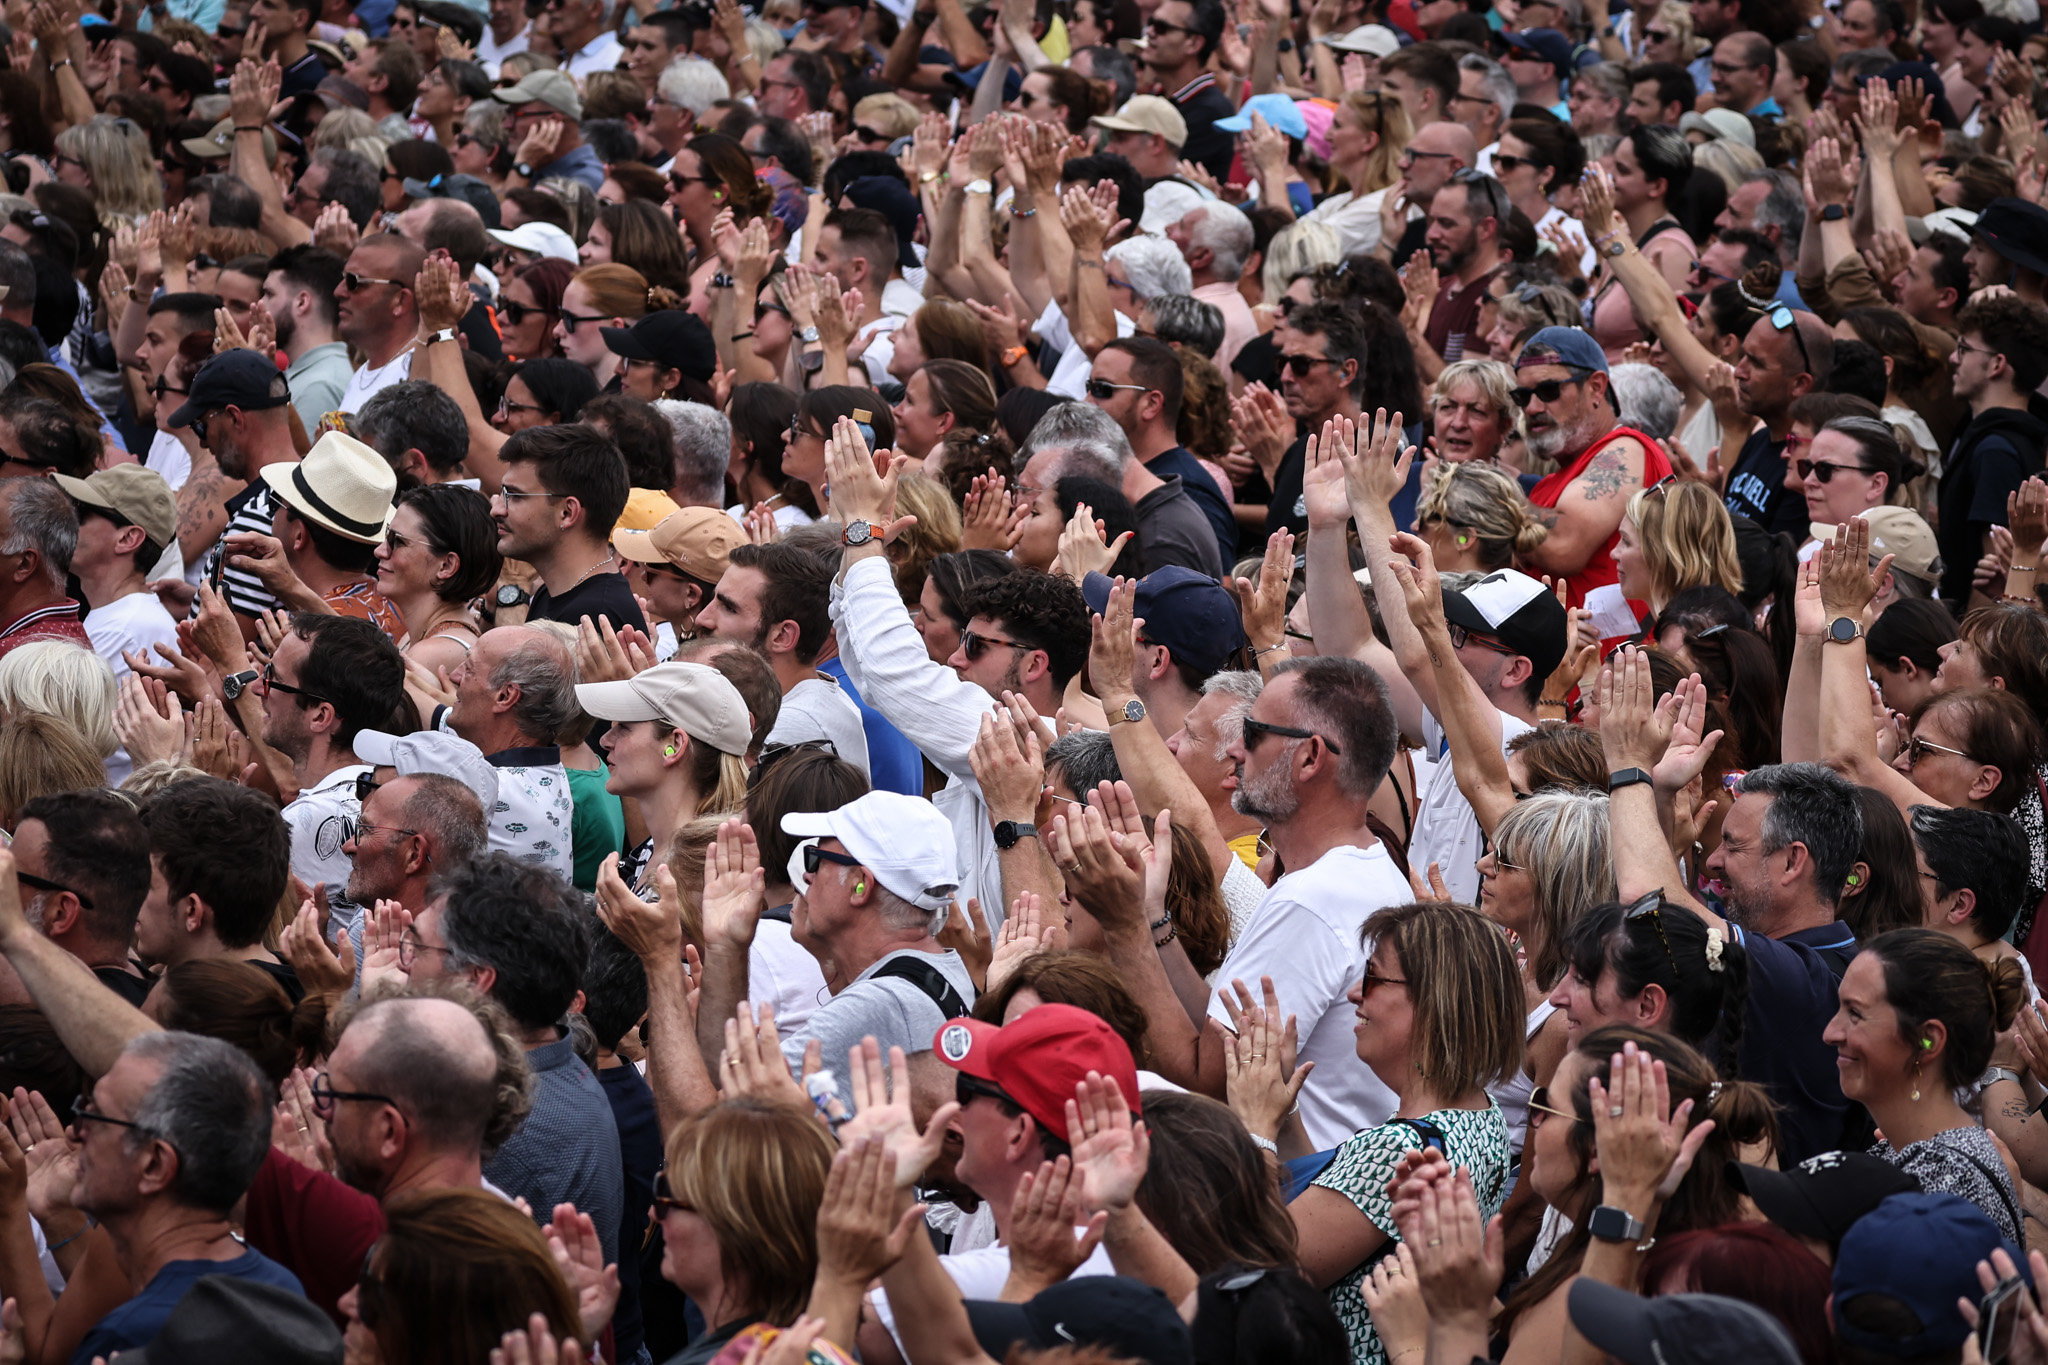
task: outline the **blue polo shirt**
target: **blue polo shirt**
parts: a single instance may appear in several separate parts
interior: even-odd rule
[[[1838,921],[1773,939],[1732,926],[1749,959],[1748,1005],[1736,1072],[1741,1078],[1764,1085],[1779,1106],[1780,1162],[1782,1168],[1842,1145],[1849,1105],[1841,1090],[1835,1049],[1821,1039],[1837,1008],[1838,979],[1823,950],[1842,955],[1854,953],[1857,940],[1848,925]]]
[[[817,664],[817,670],[834,678],[841,689],[860,709],[868,751],[871,786],[877,790],[885,790],[915,797],[924,796],[923,756],[917,748],[879,712],[867,705],[846,674],[842,660],[836,657]]]
[[[116,1352],[148,1347],[169,1315],[198,1280],[212,1275],[248,1279],[302,1294],[303,1289],[295,1274],[252,1248],[239,1257],[225,1261],[194,1259],[167,1262],[140,1292],[108,1313],[86,1334],[71,1358],[71,1365],[91,1365],[96,1356],[113,1357]]]

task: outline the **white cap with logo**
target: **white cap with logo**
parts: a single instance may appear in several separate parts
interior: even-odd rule
[[[781,829],[800,838],[834,838],[877,877],[884,888],[906,901],[935,912],[947,908],[960,884],[954,831],[950,822],[928,801],[889,791],[873,791],[832,812],[792,812],[782,816]]]

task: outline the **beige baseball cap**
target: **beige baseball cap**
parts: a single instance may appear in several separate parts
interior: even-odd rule
[[[1901,506],[1885,505],[1869,509],[1860,514],[1870,527],[1870,552],[1874,560],[1890,553],[1894,558],[1893,569],[1929,584],[1939,583],[1942,570],[1935,534],[1927,522],[1914,510]],[[1832,538],[1833,528],[1829,529],[1827,538]]]
[[[1151,95],[1138,95],[1129,100],[1112,116],[1097,116],[1091,120],[1093,125],[1115,132],[1159,133],[1171,147],[1179,148],[1185,145],[1188,135],[1187,123],[1179,110],[1168,99]]]
[[[74,502],[115,514],[119,518],[143,529],[151,545],[161,552],[172,544],[176,535],[176,501],[162,475],[142,465],[129,463],[97,471],[84,480],[58,473],[51,476]]]
[[[639,563],[667,563],[704,582],[715,585],[726,571],[732,549],[747,542],[747,534],[729,514],[714,508],[694,507],[677,509],[649,531],[615,530],[611,542],[620,555]]]
[[[536,69],[511,86],[492,90],[494,100],[512,106],[536,102],[546,104],[574,121],[582,118],[582,98],[573,79],[565,72],[553,69]]]
[[[650,667],[629,679],[576,685],[577,703],[593,718],[615,722],[660,720],[721,752],[737,756],[744,755],[751,743],[753,728],[746,705],[735,686],[715,669],[702,664],[672,661]]]

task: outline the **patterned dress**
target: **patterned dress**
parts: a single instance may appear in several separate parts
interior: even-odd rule
[[[1314,1184],[1346,1196],[1386,1235],[1389,1245],[1401,1239],[1392,1219],[1387,1182],[1404,1153],[1421,1148],[1425,1140],[1414,1124],[1433,1125],[1443,1133],[1445,1154],[1452,1166],[1469,1169],[1485,1220],[1499,1212],[1506,1190],[1510,1159],[1508,1127],[1499,1107],[1490,1100],[1485,1109],[1442,1109],[1413,1122],[1398,1119],[1361,1132],[1344,1143]],[[1360,1289],[1377,1256],[1347,1274],[1328,1290],[1332,1307],[1350,1335],[1353,1365],[1385,1365],[1386,1357]]]

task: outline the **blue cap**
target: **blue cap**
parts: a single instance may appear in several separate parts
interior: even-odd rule
[[[1557,326],[1541,328],[1525,344],[1515,361],[1515,367],[1549,364],[1557,364],[1589,372],[1609,373],[1609,366],[1604,349],[1583,329]]]
[[[970,95],[976,91],[989,63],[984,62],[974,67],[944,73],[943,79],[962,88]],[[1005,102],[1016,99],[1021,91],[1023,76],[1017,66],[1011,65],[1005,70],[1003,98]]]
[[[1997,1248],[2004,1247],[2022,1276],[2029,1274],[2024,1254],[2005,1240],[1988,1215],[1974,1203],[1948,1193],[1919,1193],[1891,1195],[1847,1231],[1837,1250],[1832,1279],[1833,1322],[1838,1337],[1846,1343],[1882,1356],[1904,1358],[1935,1354],[1956,1348],[1971,1330],[1956,1308],[1958,1298],[1978,1299],[1983,1292],[1974,1268]],[[1844,1313],[1844,1305],[1865,1294],[1881,1294],[1910,1308],[1921,1325],[1921,1332],[1904,1338],[1889,1337],[1856,1326]]]
[[[1217,120],[1213,125],[1217,130],[1235,133],[1248,131],[1251,126],[1251,115],[1256,112],[1273,128],[1292,138],[1306,140],[1308,133],[1307,121],[1292,98],[1283,94],[1264,94],[1252,97],[1235,116]]]
[[[1182,566],[1168,565],[1138,580],[1133,614],[1144,621],[1145,639],[1166,648],[1175,660],[1206,676],[1221,669],[1245,643],[1241,614],[1235,597],[1216,580]],[[1083,578],[1082,593],[1092,612],[1104,613],[1114,581],[1092,571]]]
[[[1559,77],[1569,76],[1574,69],[1573,44],[1565,34],[1547,27],[1503,34],[1504,41],[1511,47],[1534,55],[1550,63]]]

